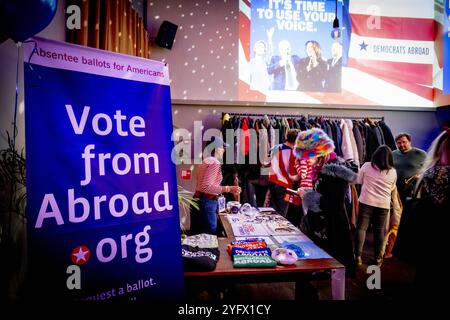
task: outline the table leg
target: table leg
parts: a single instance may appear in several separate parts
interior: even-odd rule
[[[338,269],[332,269],[331,274],[332,299],[335,300],[345,300],[345,268],[340,268]]]

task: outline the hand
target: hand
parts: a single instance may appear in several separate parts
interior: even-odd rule
[[[238,186],[230,186],[229,188],[230,192],[234,194],[238,194],[241,193],[241,188]]]
[[[297,194],[302,198],[303,196],[306,192],[305,188],[302,187],[297,190]]]

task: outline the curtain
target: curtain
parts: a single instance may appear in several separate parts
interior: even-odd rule
[[[72,43],[110,51],[132,55],[149,59],[151,51],[148,33],[145,27],[143,20],[132,6],[129,0],[66,0],[66,7],[73,5],[79,6],[81,13],[81,29],[67,30],[66,35],[66,41]]]

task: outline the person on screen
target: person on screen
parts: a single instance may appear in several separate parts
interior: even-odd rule
[[[253,51],[254,55],[250,62],[250,90],[257,90],[263,92],[270,89],[271,81],[271,77],[268,72],[268,66],[269,60],[271,56],[272,46],[272,39],[274,31],[274,27],[267,30],[268,43],[262,40],[256,41],[253,46]]]
[[[322,52],[319,42],[312,40],[308,40],[305,45],[307,57],[301,60],[299,64],[298,71],[299,80],[300,84],[299,89],[301,91],[324,91],[325,80],[327,69],[327,65],[326,61],[322,58]]]
[[[268,67],[268,73],[274,77],[272,82],[271,89],[276,90],[297,90],[299,85],[297,78],[297,74],[296,70],[301,59],[296,55],[291,55],[291,46],[288,40],[281,40],[278,45],[279,55],[274,56],[272,57]]]
[[[250,61],[250,89],[252,90],[265,91],[269,89],[271,84],[270,76],[267,69],[266,57],[267,45],[263,40],[259,40],[253,45],[254,57]]]
[[[341,92],[341,85],[342,63],[342,45],[338,42],[333,42],[331,49],[331,58],[327,60],[327,74],[325,82],[325,86],[327,91],[334,92]]]

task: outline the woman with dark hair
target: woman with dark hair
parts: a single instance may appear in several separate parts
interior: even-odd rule
[[[306,57],[301,60],[298,65],[298,70],[297,72],[300,84],[299,89],[301,91],[324,91],[324,87],[327,70],[327,64],[326,60],[322,57],[322,52],[319,42],[312,40],[310,40],[305,43]]]
[[[392,151],[387,145],[380,145],[373,154],[370,162],[365,163],[361,168],[358,176],[357,183],[362,184],[361,193],[359,197],[359,208],[355,246],[355,251],[356,261],[358,265],[362,264],[361,256],[368,227],[371,221],[373,226],[374,240],[374,259],[376,259],[376,263],[379,267],[383,261],[380,255],[383,242],[386,220],[390,208],[391,194],[396,185],[397,175],[395,168],[394,170]]]

